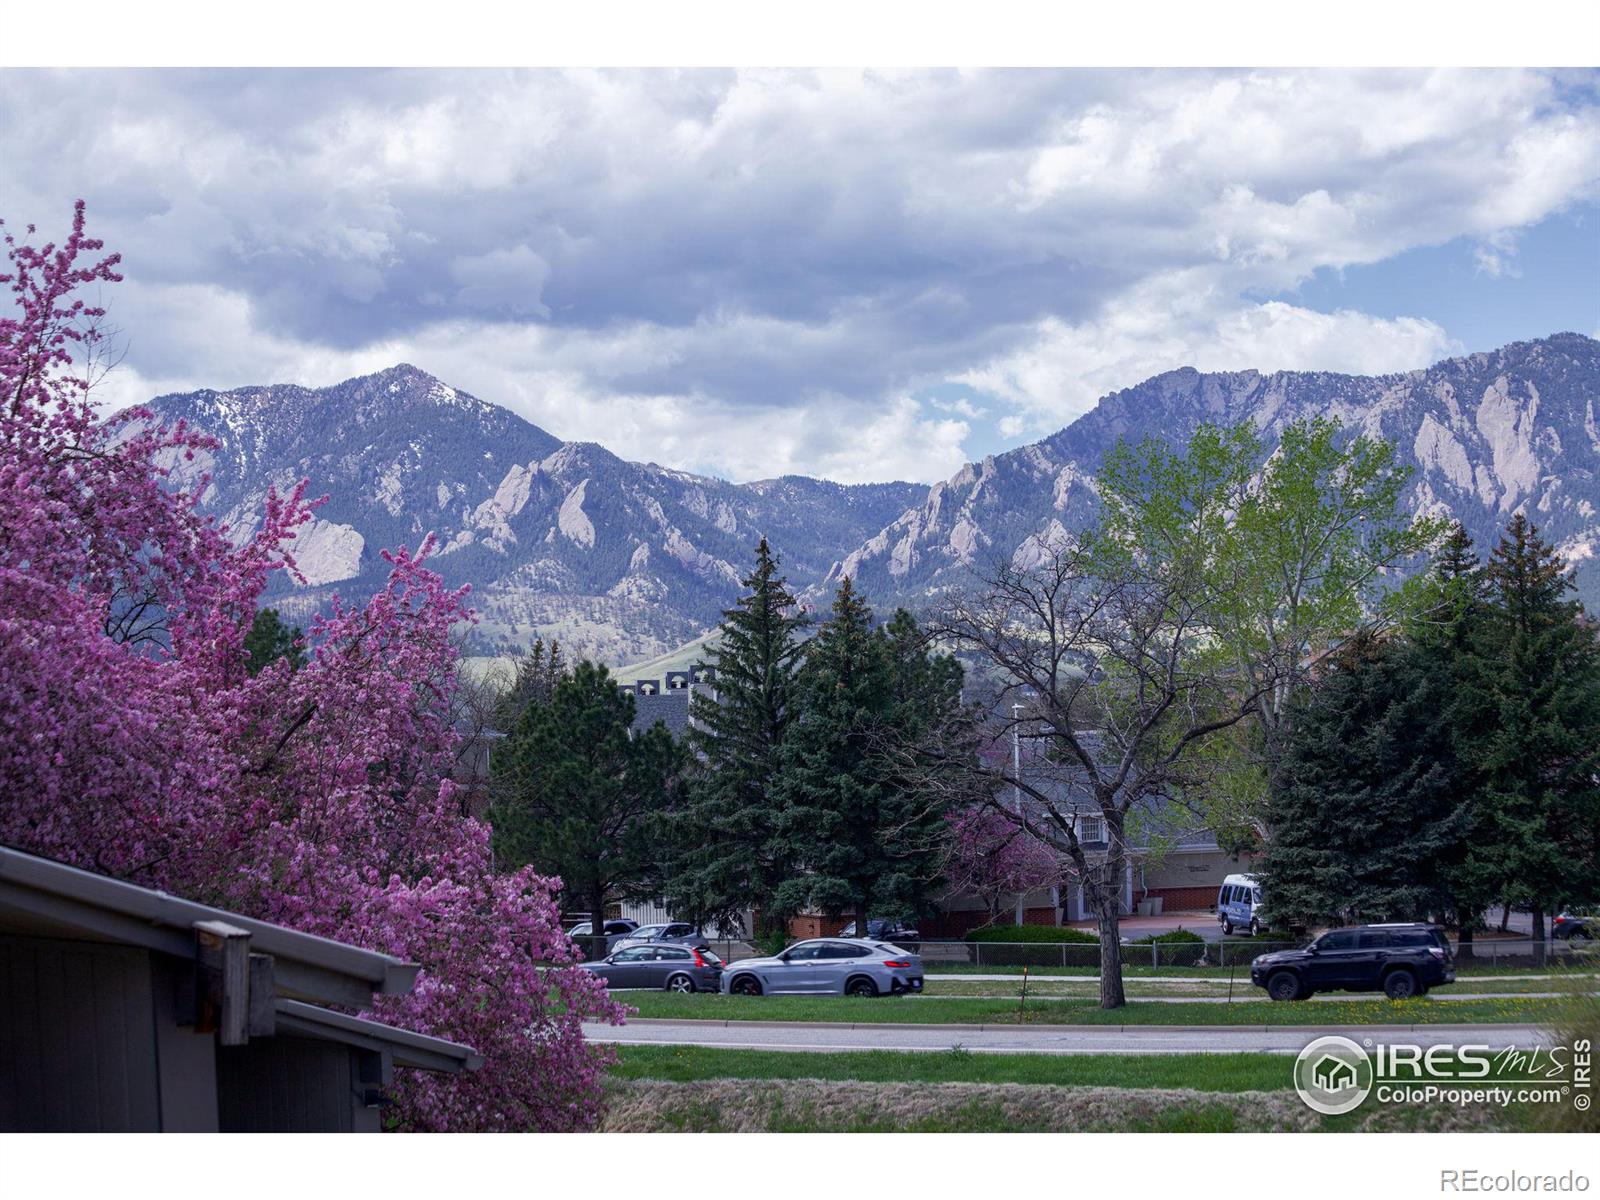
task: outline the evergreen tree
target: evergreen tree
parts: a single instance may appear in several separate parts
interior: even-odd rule
[[[887,789],[883,798],[879,842],[888,862],[878,885],[878,900],[890,911],[905,918],[925,912],[950,848],[945,800],[952,792],[937,779],[929,780],[927,765],[917,763],[918,750],[932,742],[940,742],[946,757],[957,750],[957,739],[970,735],[961,722],[964,669],[952,655],[931,652],[928,637],[908,611],[899,608],[891,622],[880,631],[889,673],[888,705],[874,752],[883,763]],[[953,775],[954,767],[934,768],[935,774]]]
[[[1445,681],[1441,692],[1444,715],[1451,729],[1456,791],[1464,807],[1460,842],[1445,853],[1441,865],[1449,912],[1459,925],[1462,955],[1470,957],[1475,933],[1489,904],[1503,895],[1507,880],[1505,859],[1492,826],[1493,811],[1482,774],[1477,767],[1477,750],[1486,731],[1493,729],[1494,717],[1481,692],[1480,650],[1490,607],[1487,578],[1468,534],[1457,521],[1435,552],[1429,571],[1416,580],[1417,601],[1409,606],[1404,629],[1430,678]]]
[[[781,927],[781,914],[774,909],[776,889],[794,870],[776,833],[781,805],[777,787],[781,751],[792,720],[795,680],[805,620],[779,571],[779,563],[763,538],[756,549],[755,570],[742,582],[746,592],[724,613],[716,645],[705,664],[714,669],[713,692],[692,695],[690,745],[697,759],[681,812],[675,815],[667,843],[683,847],[664,892],[672,911],[706,922],[731,918],[747,906],[756,905],[768,930]]]
[[[276,609],[268,607],[257,610],[243,644],[247,655],[246,670],[253,677],[266,667],[280,659],[287,659],[291,671],[296,671],[305,665],[307,659],[304,648],[302,629],[285,625]]]
[[[882,863],[876,848],[880,813],[888,787],[881,761],[873,754],[879,725],[891,698],[890,670],[883,640],[873,631],[871,610],[846,576],[837,591],[829,617],[808,645],[798,689],[799,716],[789,732],[782,750],[779,823],[780,843],[801,870],[778,887],[777,905],[787,913],[810,907],[833,915],[853,908],[860,928],[868,917]]]
[[[1532,909],[1535,939],[1545,937],[1544,914],[1563,900],[1590,900],[1597,892],[1596,838],[1600,829],[1600,790],[1595,783],[1600,761],[1600,644],[1579,603],[1568,595],[1574,586],[1568,566],[1521,513],[1514,516],[1486,568],[1491,600],[1476,661],[1478,689],[1486,713],[1474,755],[1491,809],[1490,848],[1502,857],[1511,897]]]
[[[530,703],[549,704],[558,680],[567,673],[561,657],[559,642],[552,641],[547,647],[542,638],[538,638],[528,650],[516,658],[511,685],[495,706],[495,718],[501,731],[510,730]]]
[[[927,656],[914,623],[906,616],[890,631],[874,631],[871,610],[846,577],[837,592],[830,616],[808,646],[798,688],[799,715],[783,748],[781,835],[800,871],[778,889],[778,902],[787,911],[808,907],[833,915],[851,909],[861,930],[872,915],[907,917],[915,912],[940,868],[943,811],[927,802],[904,769],[900,752],[941,710],[945,697],[959,703],[960,671],[949,661]],[[925,695],[926,711],[914,711]]]
[[[568,898],[590,912],[595,937],[591,957],[604,953],[600,929],[608,898],[647,892],[656,857],[653,816],[672,803],[680,753],[662,724],[633,737],[634,698],[618,688],[605,668],[584,660],[572,671],[557,675],[548,703],[535,699],[524,708],[496,761],[497,786],[491,813],[497,862],[505,869],[531,864],[541,873],[560,876]]]
[[[1369,637],[1350,643],[1329,663],[1314,692],[1297,707],[1266,811],[1273,833],[1261,864],[1274,922],[1307,926],[1341,921],[1419,920],[1445,911],[1451,902],[1443,866],[1463,840],[1474,805],[1457,793],[1458,766],[1448,711],[1449,677],[1435,673],[1429,656],[1403,642],[1381,643]]]

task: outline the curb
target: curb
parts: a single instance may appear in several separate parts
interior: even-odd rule
[[[625,1025],[686,1025],[711,1028],[758,1028],[852,1030],[904,1030],[966,1032],[1013,1032],[1028,1030],[1044,1033],[1165,1032],[1270,1033],[1274,1032],[1347,1033],[1444,1032],[1459,1033],[1499,1029],[1523,1029],[1529,1026],[1513,1023],[1439,1023],[1363,1025],[1211,1025],[1097,1024],[1093,1025],[1037,1024],[976,1024],[888,1022],[868,1022],[864,1023],[690,1018],[632,1018]]]

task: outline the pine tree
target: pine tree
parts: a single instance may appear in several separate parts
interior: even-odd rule
[[[809,907],[833,915],[852,908],[861,930],[880,896],[880,880],[891,864],[880,840],[892,786],[883,759],[876,751],[893,695],[890,662],[884,639],[874,631],[871,610],[846,576],[837,591],[829,618],[808,645],[798,687],[799,715],[782,749],[780,842],[801,871],[778,888],[777,903],[786,912]]]
[[[516,658],[512,683],[495,706],[495,718],[503,731],[512,728],[530,703],[549,704],[558,680],[567,673],[561,657],[559,642],[553,641],[547,647],[542,638],[538,638],[528,650]]]
[[[1458,768],[1447,707],[1449,680],[1433,672],[1430,659],[1410,645],[1366,638],[1347,644],[1297,711],[1266,811],[1273,831],[1261,865],[1274,921],[1296,926],[1343,921],[1420,920],[1445,911],[1451,901],[1442,864],[1462,842],[1474,806],[1457,791]]]
[[[781,915],[773,907],[777,887],[794,872],[776,832],[781,804],[777,792],[780,754],[793,717],[793,694],[805,619],[779,571],[779,563],[764,537],[756,548],[756,563],[735,606],[723,613],[716,646],[704,664],[714,669],[711,694],[697,691],[691,698],[690,746],[697,760],[681,812],[674,817],[670,841],[693,851],[674,856],[678,863],[664,891],[673,911],[705,921],[729,919],[749,905],[758,908],[767,929],[781,928]]]
[[[247,654],[246,669],[252,678],[270,664],[281,659],[287,659],[291,671],[299,670],[306,662],[302,630],[296,626],[292,628],[283,622],[277,610],[269,607],[257,610],[243,644]]]
[[[1506,865],[1492,827],[1493,812],[1482,773],[1476,768],[1477,748],[1496,720],[1482,693],[1480,649],[1489,612],[1489,590],[1486,574],[1465,529],[1456,521],[1435,553],[1429,571],[1418,579],[1419,602],[1411,606],[1404,629],[1430,678],[1442,681],[1442,712],[1451,730],[1456,792],[1465,807],[1459,843],[1444,853],[1441,864],[1448,909],[1459,925],[1462,955],[1471,956],[1474,935],[1488,906],[1503,895],[1507,882]]]
[[[909,612],[901,608],[880,632],[889,671],[889,700],[874,752],[883,764],[888,789],[883,799],[879,844],[888,862],[878,885],[878,901],[903,919],[925,912],[948,853],[947,798],[953,793],[928,773],[953,775],[954,767],[931,767],[918,761],[920,749],[935,741],[949,758],[956,750],[961,731],[963,668],[952,655],[931,652],[927,636]]]
[[[1563,899],[1592,897],[1597,887],[1596,840],[1600,822],[1600,791],[1594,779],[1600,764],[1600,644],[1579,603],[1568,596],[1574,585],[1568,566],[1520,512],[1513,518],[1486,568],[1491,603],[1477,655],[1478,690],[1489,716],[1475,750],[1475,765],[1483,776],[1492,815],[1490,851],[1501,856],[1513,898],[1531,907],[1535,939],[1545,937],[1544,914]]]
[[[607,899],[647,891],[655,857],[653,816],[672,803],[680,753],[662,724],[633,737],[634,699],[618,688],[605,668],[584,660],[573,671],[557,676],[549,701],[528,703],[496,761],[497,788],[491,814],[497,863],[509,869],[531,863],[541,873],[561,876],[567,896],[590,912],[593,933],[599,935]],[[604,947],[604,938],[597,935],[594,950]]]

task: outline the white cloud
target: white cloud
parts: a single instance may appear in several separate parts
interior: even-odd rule
[[[1426,320],[1268,302],[1319,271],[1381,262],[1409,249],[1468,237],[1484,273],[1515,271],[1516,232],[1569,205],[1595,200],[1600,183],[1600,114],[1589,91],[1544,72],[860,72],[142,72],[0,72],[0,119],[8,130],[0,183],[8,221],[61,222],[76,195],[89,199],[92,228],[125,254],[129,281],[110,296],[130,349],[115,398],[140,398],[137,388],[291,380],[319,384],[404,358],[550,427],[637,456],[734,475],[881,470],[932,479],[976,430],[1010,439],[1055,428],[1102,394],[1171,367],[1403,369],[1452,351],[1449,332]],[[906,408],[907,395],[952,380],[989,393],[928,414]]]
[[[1460,349],[1436,323],[1415,318],[1384,319],[1349,310],[1326,314],[1282,302],[1243,304],[1205,289],[1202,281],[1185,272],[1152,280],[1114,302],[1093,320],[1069,324],[1050,317],[1038,324],[1029,342],[962,375],[962,383],[1004,397],[1019,411],[998,426],[1004,437],[1047,434],[1092,407],[1098,397],[1165,371],[1188,365],[1204,371],[1298,369],[1370,374],[1404,371],[1427,365]]]

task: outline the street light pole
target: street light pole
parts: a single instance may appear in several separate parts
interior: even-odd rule
[[[1020,786],[1020,715],[1025,707],[1019,703],[1014,703],[1011,707],[1013,718],[1012,736],[1013,762],[1013,794],[1015,810],[1020,818],[1023,812],[1023,804]],[[1025,912],[1025,893],[1019,892],[1015,900],[1014,922],[1019,928],[1023,925]]]

